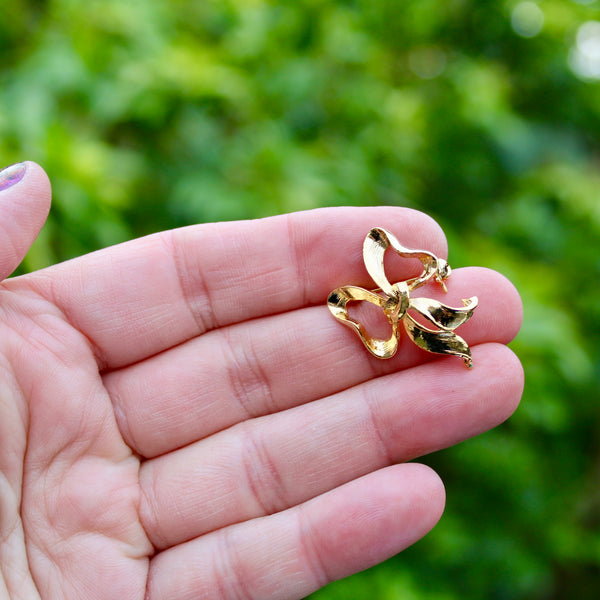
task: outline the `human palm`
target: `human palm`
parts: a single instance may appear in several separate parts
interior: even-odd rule
[[[334,321],[324,303],[330,290],[342,284],[370,285],[361,260],[361,240],[371,226],[383,225],[397,233],[407,247],[424,247],[442,255],[446,244],[438,227],[426,215],[398,208],[316,210],[258,221],[204,225],[162,233],[108,249],[22,277],[5,280],[0,289],[0,599],[235,599],[300,598],[329,582],[385,560],[420,538],[436,523],[443,509],[445,490],[430,468],[405,461],[461,441],[501,422],[514,410],[523,388],[520,363],[505,346],[520,326],[521,304],[513,287],[502,276],[482,268],[459,269],[453,273],[446,302],[478,294],[481,306],[460,332],[473,348],[474,368],[468,371],[459,359],[427,355],[404,339],[397,357],[383,362],[370,356],[351,332]],[[0,194],[0,275],[7,276],[18,264],[43,222],[49,203],[49,186],[41,169],[30,162],[24,180]],[[399,281],[409,275],[402,260],[389,267]]]

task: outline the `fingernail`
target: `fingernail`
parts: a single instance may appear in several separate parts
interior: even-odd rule
[[[0,192],[18,183],[24,177],[26,170],[26,163],[18,163],[10,166],[1,171],[0,172]]]

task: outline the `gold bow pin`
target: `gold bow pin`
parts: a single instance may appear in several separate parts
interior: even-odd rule
[[[395,236],[382,228],[374,228],[368,233],[363,245],[363,256],[366,269],[378,288],[371,291],[355,286],[344,286],[331,291],[327,302],[329,309],[335,318],[351,328],[358,334],[366,348],[375,356],[383,359],[392,357],[396,353],[400,338],[399,325],[402,320],[407,334],[417,346],[429,352],[460,356],[468,368],[472,367],[471,351],[464,339],[454,333],[455,329],[470,319],[478,303],[477,296],[462,300],[464,308],[453,308],[429,298],[410,298],[410,293],[433,278],[447,292],[445,281],[451,275],[451,269],[446,261],[427,251],[409,249],[402,246]],[[365,301],[381,308],[392,327],[390,339],[379,339],[371,337],[359,321],[349,316],[347,303]],[[423,273],[415,278],[393,284],[388,281],[384,269],[384,254],[389,247],[402,257],[419,259],[423,266]],[[412,317],[409,311],[417,312],[427,321],[436,326],[436,330],[423,326]]]

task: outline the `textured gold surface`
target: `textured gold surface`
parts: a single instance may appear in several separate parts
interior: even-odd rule
[[[378,358],[391,358],[396,352],[400,341],[399,325],[402,320],[406,332],[415,344],[424,350],[435,353],[460,356],[467,367],[472,367],[471,351],[464,339],[454,333],[455,329],[467,321],[472,315],[478,301],[476,296],[462,300],[464,307],[454,308],[428,298],[410,298],[410,292],[432,280],[438,282],[446,292],[445,280],[450,277],[451,269],[445,260],[437,257],[431,252],[406,248],[389,232],[380,228],[374,228],[368,233],[363,245],[363,257],[367,271],[378,287],[371,291],[355,286],[344,286],[331,291],[327,303],[334,317],[357,333],[367,349]],[[368,302],[382,309],[392,328],[390,339],[380,339],[372,337],[358,320],[349,316],[347,305],[352,302]],[[418,277],[392,284],[388,280],[384,267],[384,254],[389,247],[403,258],[418,258],[423,266],[423,271]],[[431,329],[415,321],[409,310],[419,314],[436,328]]]

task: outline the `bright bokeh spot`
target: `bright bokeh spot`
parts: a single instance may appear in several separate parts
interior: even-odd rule
[[[426,47],[422,48],[417,48],[411,51],[409,55],[409,66],[412,72],[422,79],[433,79],[442,74],[445,69],[447,61],[445,53],[440,49],[433,47]]]
[[[584,79],[600,79],[600,22],[594,21],[588,21],[581,25],[577,32],[575,45],[572,49],[570,55],[569,60],[571,68],[576,75]]]
[[[517,4],[513,9],[511,15],[511,24],[514,31],[523,38],[532,38],[539,34],[544,24],[544,14],[541,8],[535,2],[529,1],[525,1]]]

